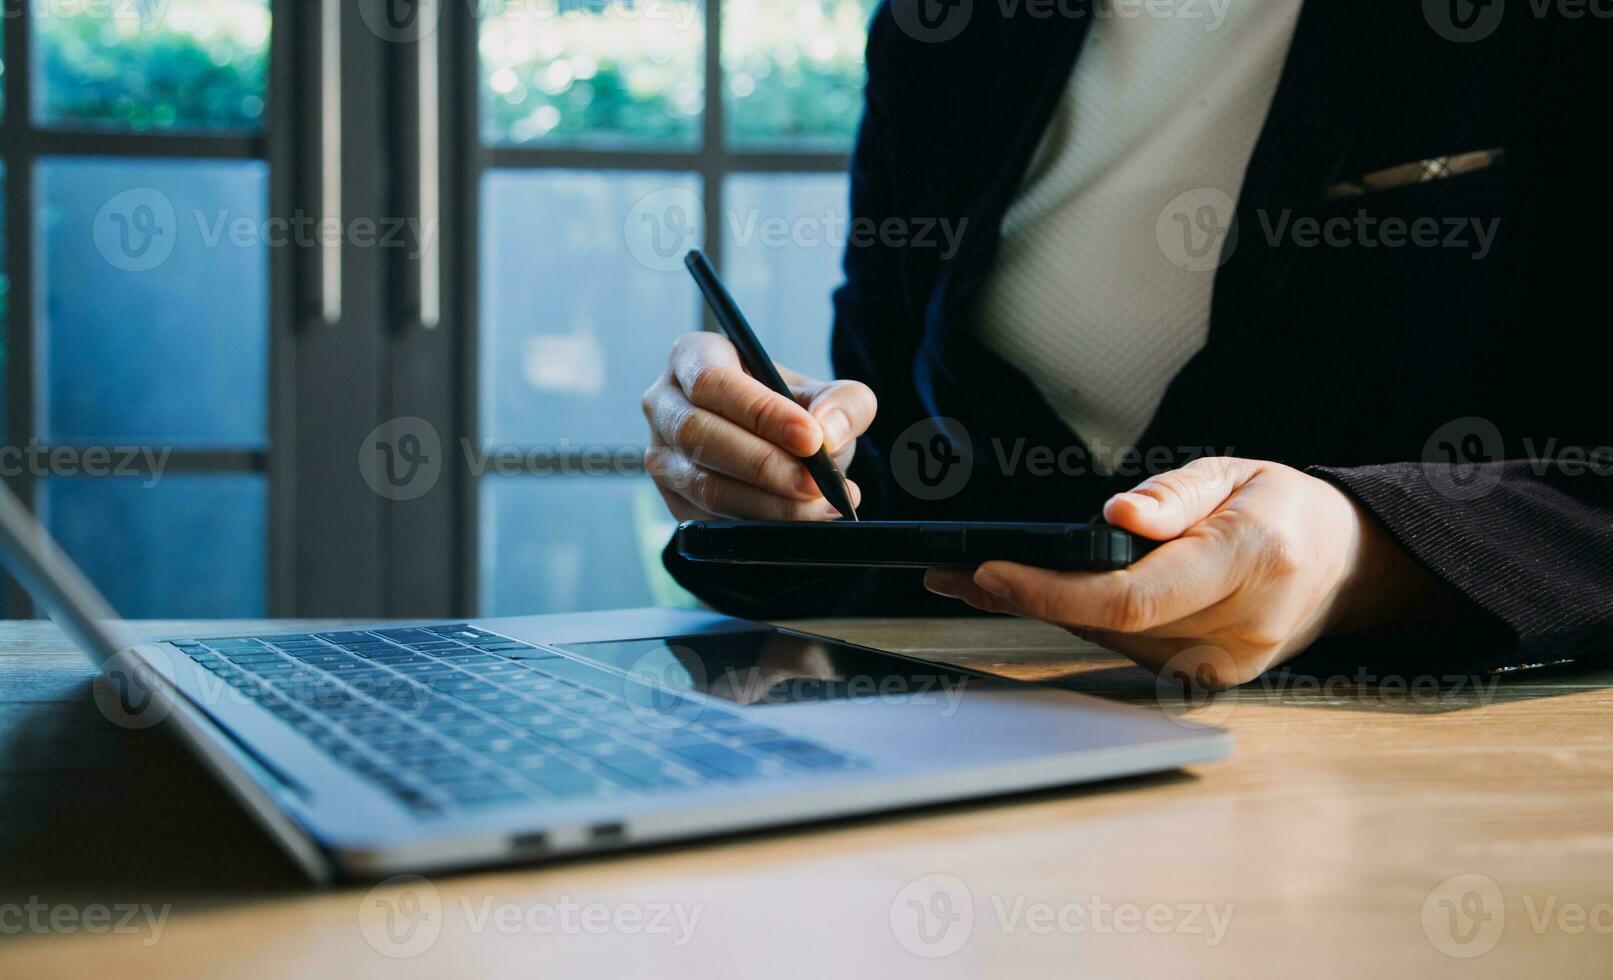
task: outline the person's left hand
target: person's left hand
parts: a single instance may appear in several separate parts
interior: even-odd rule
[[[932,592],[961,599],[978,609],[1045,620],[1125,655],[1158,673],[1176,654],[1207,645],[1227,654],[1206,661],[1214,672],[1234,674],[1207,679],[1213,687],[1244,683],[1299,651],[1324,634],[1370,628],[1416,612],[1419,601],[1436,597],[1443,589],[1343,492],[1329,483],[1280,464],[1233,458],[1205,458],[1151,479],[1107,501],[1103,516],[1113,525],[1164,543],[1128,568],[1109,572],[1059,572],[1000,561],[989,562],[974,571],[930,569],[924,583]]]

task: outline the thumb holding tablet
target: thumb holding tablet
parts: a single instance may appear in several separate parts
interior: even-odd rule
[[[726,517],[746,519],[822,521],[839,516],[824,498],[802,461],[825,446],[842,469],[852,461],[857,440],[873,421],[878,404],[872,390],[857,381],[821,381],[779,368],[795,399],[780,396],[746,372],[732,343],[717,334],[701,332],[683,335],[674,343],[665,371],[643,395],[642,408],[652,431],[645,464],[672,513],[680,520]],[[854,504],[861,501],[860,491],[853,482],[850,486]]]

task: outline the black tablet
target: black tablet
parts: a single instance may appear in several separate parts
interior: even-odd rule
[[[674,549],[688,560],[737,564],[840,566],[847,567],[919,567],[972,568],[991,560],[1003,560],[1056,570],[1115,570],[1135,562],[1156,543],[1106,524],[861,521],[797,522],[744,521],[687,521],[678,526]]]

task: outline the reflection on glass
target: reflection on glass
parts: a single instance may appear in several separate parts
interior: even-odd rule
[[[265,446],[268,307],[268,242],[278,240],[266,222],[267,168],[262,162],[49,157],[39,161],[37,175],[38,414],[42,440],[59,443],[145,443],[191,447],[255,449]]]
[[[679,260],[684,249],[699,242],[698,179],[688,174],[646,172],[627,174],[546,171],[489,171],[483,179],[481,316],[482,432],[493,444],[571,448],[642,445],[646,438],[639,397],[661,370],[674,337],[698,327],[699,298]]]
[[[968,681],[968,676],[937,666],[779,628],[648,639],[567,644],[559,648],[611,665],[638,679],[679,692],[702,693],[748,707],[824,701],[884,698],[919,703],[956,702]]]
[[[875,0],[724,0],[722,64],[727,141],[732,147],[762,149],[843,150],[850,147],[861,114],[866,27]]]
[[[675,584],[661,566],[660,556],[674,525],[653,485],[644,477],[541,476],[492,476],[481,480],[480,545],[480,607],[486,615],[510,615],[650,606],[692,605],[692,598]]]
[[[74,2],[30,4],[36,50],[33,97],[36,121],[47,124],[149,129],[261,130],[265,108],[270,26],[269,0],[145,0],[141,2]]]
[[[844,174],[743,174],[726,178],[723,236],[725,276],[728,286],[776,361],[815,378],[830,378],[829,339],[832,316],[830,293],[841,281],[841,263],[849,227],[848,180]]]
[[[548,143],[688,147],[698,144],[703,97],[702,70],[704,27],[701,5],[683,0],[482,0],[479,44],[483,136],[489,143]]]
[[[162,474],[156,479],[150,471],[145,475],[50,478],[41,485],[40,514],[50,532],[122,616],[187,618],[263,616],[265,608],[265,528],[266,482],[261,474]]]

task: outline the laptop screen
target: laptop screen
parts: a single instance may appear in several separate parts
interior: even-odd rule
[[[738,704],[761,706],[863,698],[939,694],[963,688],[968,676],[938,666],[777,628],[679,637],[572,644],[558,648],[614,666],[634,676],[677,691],[702,693]]]

